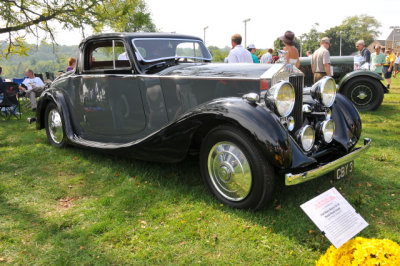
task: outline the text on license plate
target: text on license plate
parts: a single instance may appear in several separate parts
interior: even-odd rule
[[[353,172],[354,168],[354,161],[352,161],[340,166],[335,170],[334,171],[334,178],[336,179],[340,179],[348,175],[348,174]]]

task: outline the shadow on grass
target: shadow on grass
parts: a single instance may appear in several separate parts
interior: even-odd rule
[[[0,237],[0,242],[6,243],[13,245],[13,251],[22,254],[30,255],[33,257],[25,256],[17,263],[26,264],[32,264],[33,261],[39,260],[41,248],[38,249],[37,244],[47,245],[46,256],[40,258],[40,263],[49,265],[88,264],[92,264],[97,259],[101,260],[103,264],[110,265],[113,260],[101,253],[90,239],[90,235],[69,230],[71,224],[65,221],[57,223],[44,219],[36,212],[27,207],[21,207],[14,203],[9,202],[4,196],[6,192],[4,185],[0,184],[0,209],[3,222],[0,226],[1,230]],[[52,245],[49,249],[49,240],[52,240]],[[35,244],[31,239],[35,239]],[[23,245],[19,245],[22,241]]]
[[[332,187],[336,187],[350,202],[368,220],[371,209],[377,208],[374,202],[363,200],[365,194],[371,191],[358,189],[356,179],[375,184],[376,178],[371,174],[362,175],[359,169],[347,179],[336,181],[329,175],[292,187],[288,187],[283,184],[283,179],[277,181],[274,196],[272,202],[262,210],[256,212],[232,209],[228,207],[220,208],[219,202],[210,195],[202,181],[199,170],[198,160],[197,156],[192,156],[177,164],[162,164],[131,160],[121,157],[115,157],[102,153],[95,154],[90,151],[80,150],[80,155],[84,160],[104,161],[112,165],[113,171],[133,177],[138,173],[147,173],[143,176],[136,178],[142,185],[147,180],[159,186],[158,196],[151,196],[148,192],[136,193],[131,188],[121,189],[113,197],[112,202],[103,197],[103,207],[109,208],[112,216],[122,221],[126,218],[138,217],[153,207],[158,208],[170,204],[178,206],[180,201],[200,203],[230,214],[230,216],[239,217],[251,224],[268,227],[275,233],[281,234],[312,249],[324,250],[329,246],[329,242],[318,232],[310,233],[310,230],[317,231],[315,226],[298,206]],[[81,192],[89,190],[100,183],[112,181],[96,178],[84,184]],[[398,185],[393,182],[379,180],[380,186],[389,188],[400,189]],[[375,225],[371,225],[365,232],[365,235],[377,236]],[[126,179],[114,178],[113,184],[126,182]],[[68,152],[75,153],[78,149],[70,148]],[[388,219],[388,224],[396,221]],[[160,216],[169,215],[161,212]],[[355,168],[363,168],[361,164]],[[171,200],[173,197],[176,201]]]
[[[372,194],[372,189],[358,187],[358,182],[362,180],[382,189],[400,189],[398,184],[387,180],[380,180],[378,185],[374,173],[361,173],[362,164],[356,166],[356,171],[350,178],[331,183],[331,177],[325,176],[297,186],[285,187],[281,179],[277,183],[273,200],[265,209],[257,212],[238,210],[219,206],[219,202],[208,193],[201,179],[197,157],[189,157],[179,164],[165,164],[145,162],[72,147],[60,151],[44,144],[46,136],[37,132],[30,133],[32,138],[39,136],[40,140],[34,142],[30,139],[23,138],[18,142],[9,138],[8,132],[16,130],[19,122],[13,122],[4,130],[0,130],[1,143],[20,149],[28,147],[24,155],[28,158],[35,158],[36,153],[43,153],[43,165],[38,165],[30,178],[17,178],[22,185],[28,186],[43,172],[50,171],[53,164],[65,164],[65,181],[58,181],[60,190],[52,193],[54,201],[71,193],[68,187],[73,183],[73,192],[82,197],[95,198],[96,204],[90,212],[98,220],[85,230],[79,228],[81,221],[76,221],[76,212],[80,209],[73,210],[58,221],[43,219],[39,213],[27,208],[22,208],[14,204],[9,204],[3,195],[5,186],[0,187],[0,209],[13,220],[24,224],[25,230],[33,230],[39,243],[50,245],[47,261],[53,264],[84,263],[92,263],[99,256],[101,260],[110,263],[116,261],[109,254],[101,252],[102,247],[97,247],[98,243],[94,238],[98,237],[107,242],[122,241],[119,235],[115,241],[109,233],[127,221],[147,215],[157,221],[165,219],[171,215],[174,209],[180,210],[180,203],[193,203],[227,213],[233,217],[238,217],[250,224],[264,226],[276,233],[281,234],[309,248],[320,250],[326,249],[330,244],[317,233],[309,233],[316,228],[298,206],[334,186],[364,215],[368,216],[371,210],[376,209],[376,202],[388,201],[381,195]],[[377,234],[375,225],[370,225],[365,234],[373,236]],[[388,224],[396,224],[390,216],[385,218]],[[67,164],[78,159],[81,164]],[[367,199],[366,194],[370,197],[376,197],[375,201]],[[14,154],[15,160],[19,160],[20,154]],[[35,193],[35,188],[30,188],[31,193]],[[26,165],[21,164],[21,172]],[[38,252],[31,250],[32,255]]]

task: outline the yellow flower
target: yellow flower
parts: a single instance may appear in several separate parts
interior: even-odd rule
[[[342,265],[400,265],[400,247],[396,242],[386,239],[369,239],[358,237],[348,241],[338,249],[331,245],[326,252],[316,263],[317,266]]]

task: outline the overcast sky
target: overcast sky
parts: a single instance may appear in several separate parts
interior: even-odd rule
[[[314,23],[319,23],[318,31],[322,31],[340,24],[346,17],[355,15],[366,14],[374,17],[383,25],[379,30],[383,33],[377,39],[386,39],[390,32],[389,26],[400,26],[400,0],[365,0],[361,1],[341,0],[320,1],[310,0],[296,1],[292,0],[280,1],[256,0],[248,1],[226,0],[203,0],[199,1],[183,0],[145,0],[150,11],[154,22],[159,30],[163,32],[172,32],[193,35],[203,38],[204,27],[209,27],[206,31],[206,44],[222,47],[230,45],[230,37],[237,32],[244,37],[244,25],[243,20],[250,18],[251,19],[247,24],[247,44],[253,43],[260,48],[273,47],[273,41],[287,30],[293,31],[297,36],[309,31]],[[67,45],[78,44],[82,38],[78,30],[70,32],[59,30],[57,36],[58,43]]]

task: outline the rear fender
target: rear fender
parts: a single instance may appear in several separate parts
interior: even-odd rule
[[[45,114],[48,103],[54,102],[57,106],[61,113],[63,117],[65,132],[68,139],[71,140],[74,135],[70,121],[70,116],[66,102],[64,97],[61,93],[57,92],[56,93],[52,93],[49,91],[42,94],[38,102],[36,116],[36,128],[39,130],[45,128]]]
[[[343,87],[352,79],[356,77],[365,77],[375,79],[378,81],[384,80],[383,79],[383,77],[376,73],[372,71],[364,70],[356,70],[358,71],[354,71],[347,74],[340,80],[339,85],[339,91],[342,92]],[[382,83],[382,88],[384,87]]]

